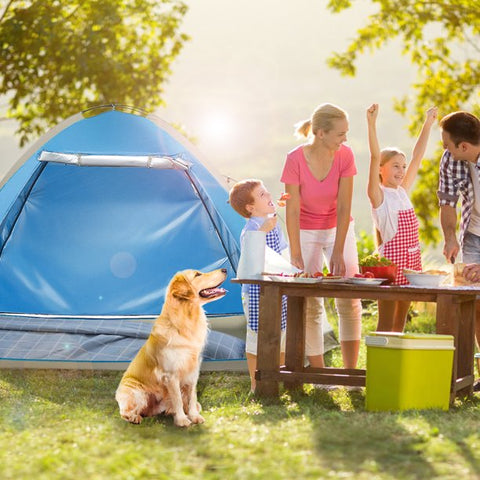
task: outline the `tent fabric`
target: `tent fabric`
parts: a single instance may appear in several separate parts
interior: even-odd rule
[[[51,335],[61,342],[59,335],[86,337],[104,353],[108,346],[118,345],[118,337],[132,339],[128,332],[132,325],[130,317],[157,315],[161,309],[169,280],[178,271],[191,268],[203,271],[226,268],[228,277],[224,285],[229,291],[225,298],[205,305],[207,316],[227,316],[243,314],[239,285],[228,281],[235,276],[239,257],[239,237],[244,221],[228,204],[228,193],[219,178],[215,176],[192,144],[158,118],[120,110],[116,106],[94,110],[67,120],[45,136],[0,190],[0,313],[30,315],[30,320],[0,317],[0,341],[10,332],[24,332],[21,342],[40,345],[48,340],[37,335]],[[109,166],[82,166],[48,161],[48,152],[55,153],[56,161],[63,155],[115,159]],[[138,167],[132,158],[178,159],[177,168],[157,169],[147,163]],[[210,333],[209,344],[216,335],[226,343],[236,343],[232,351],[244,348],[243,340],[218,332]],[[73,331],[56,331],[60,324],[51,315],[77,318],[68,322]],[[85,321],[84,317],[93,316],[118,316],[117,325],[103,322]],[[83,354],[91,359],[96,358],[93,352]],[[43,315],[45,322],[34,319]]]
[[[118,315],[157,314],[162,302],[168,280],[179,270],[190,268],[206,271],[216,268],[227,268],[230,278],[234,277],[239,255],[238,237],[244,222],[227,204],[228,196],[226,190],[191,152],[147,118],[117,111],[107,111],[96,116],[80,120],[55,136],[33,154],[19,172],[0,190],[0,204],[6,210],[0,225],[0,311],[73,315],[103,314]],[[43,151],[105,155],[141,155],[180,156],[191,164],[189,171],[123,167],[84,167],[37,161]],[[241,313],[240,286],[229,284],[230,295],[207,306],[207,313]],[[24,171],[31,173],[28,179],[23,175]],[[5,189],[12,184],[18,188]]]
[[[127,319],[83,318],[40,318],[8,315],[10,316],[0,316],[0,359],[47,360],[105,362],[130,362],[147,339],[153,324],[153,319],[145,318]],[[204,360],[230,360],[242,358],[245,344],[234,337],[211,330],[208,334],[208,341],[203,353]]]
[[[1,311],[73,315],[133,315],[154,314],[159,311],[168,281],[177,271],[189,268],[208,271],[218,268],[228,268],[233,274],[233,268],[206,209],[192,188],[184,188],[185,180],[183,172],[175,170],[159,170],[99,167],[82,168],[48,163],[30,191],[0,258],[0,307]],[[222,313],[223,303],[235,305],[236,293],[206,307],[210,313]],[[241,306],[237,305],[235,313],[241,312]]]

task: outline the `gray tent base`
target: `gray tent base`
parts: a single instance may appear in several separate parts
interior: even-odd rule
[[[125,370],[148,337],[155,317],[68,317],[15,314],[0,314],[0,368],[76,369],[103,370]],[[244,332],[239,328],[246,323],[242,316],[232,316],[212,319],[206,346],[203,353],[202,370],[210,371],[214,370],[246,371]],[[225,332],[214,330],[218,324],[226,326]]]
[[[0,314],[0,368],[19,369],[65,369],[88,370],[113,370],[124,371],[148,337],[155,317],[67,317],[15,314]],[[245,319],[243,315],[226,316],[209,318],[210,329],[201,367],[201,371],[248,371],[245,356]],[[331,330],[325,334],[325,352],[339,345]]]

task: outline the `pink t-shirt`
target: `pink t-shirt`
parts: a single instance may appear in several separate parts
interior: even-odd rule
[[[344,144],[335,154],[331,169],[324,180],[318,181],[308,168],[302,145],[288,153],[282,174],[281,181],[286,184],[299,185],[301,202],[300,213],[300,228],[304,230],[329,229],[336,227],[337,217],[337,201],[340,177],[350,177],[356,175],[357,171],[352,150]]]

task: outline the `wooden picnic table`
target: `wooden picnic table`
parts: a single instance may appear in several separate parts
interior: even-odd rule
[[[256,382],[256,394],[265,397],[278,397],[280,380],[292,388],[305,383],[358,386],[365,386],[366,371],[362,369],[324,368],[304,367],[305,349],[305,301],[307,297],[353,298],[377,300],[398,300],[436,303],[436,333],[453,335],[455,348],[452,375],[450,403],[457,396],[471,396],[473,392],[474,372],[475,324],[475,308],[476,296],[480,291],[476,288],[444,286],[435,287],[359,285],[345,282],[341,283],[330,283],[323,281],[312,283],[302,283],[291,278],[274,280],[267,276],[260,276],[254,278],[240,279],[233,279],[232,283],[255,284],[260,285],[260,302],[258,342]],[[280,366],[281,310],[281,300],[283,295],[287,296],[287,320],[285,365]]]

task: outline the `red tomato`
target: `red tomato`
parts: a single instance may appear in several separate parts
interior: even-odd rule
[[[364,278],[375,278],[374,274],[371,272],[367,271],[366,273],[365,271]]]
[[[365,278],[365,276],[363,274],[359,273],[358,273],[353,276],[356,278]]]
[[[317,278],[319,277],[323,277],[323,273],[318,271],[314,273],[313,276],[313,277]]]

